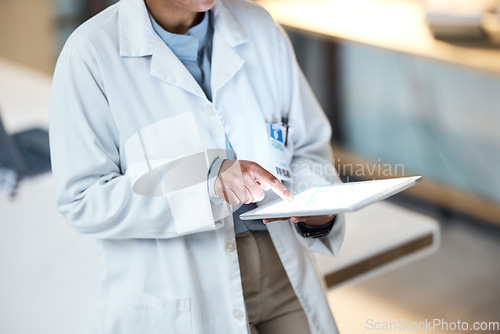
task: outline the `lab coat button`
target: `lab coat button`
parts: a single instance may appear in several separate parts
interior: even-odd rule
[[[233,317],[238,320],[243,320],[244,316],[244,314],[242,310],[238,308],[237,308],[233,310]]]
[[[226,243],[225,248],[227,252],[232,252],[236,249],[236,245],[235,240],[231,240]]]

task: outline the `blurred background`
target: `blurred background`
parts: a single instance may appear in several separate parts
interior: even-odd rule
[[[329,299],[340,330],[345,333],[500,333],[500,307],[500,2],[473,0],[276,0],[260,2],[288,32],[295,49],[298,61],[332,124],[333,132],[334,163],[344,181],[416,175],[424,175],[424,181],[406,192],[371,208],[348,216],[346,244],[337,261],[317,257],[329,287]],[[46,135],[51,76],[59,53],[66,39],[77,26],[116,1],[94,0],[0,0],[0,112],[8,137],[0,137],[0,253],[1,276],[0,332],[5,333],[50,333],[76,333],[75,326],[83,322],[82,317],[72,310],[86,303],[88,290],[95,278],[99,265],[92,241],[81,238],[68,229],[55,211],[51,179],[47,164],[48,144]],[[450,328],[401,330],[394,328],[370,328],[369,324],[397,322],[419,323],[435,319],[451,323],[460,320],[469,324],[469,330]],[[471,330],[474,322],[479,322],[483,329]]]

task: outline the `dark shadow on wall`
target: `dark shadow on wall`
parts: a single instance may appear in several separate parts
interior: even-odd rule
[[[298,62],[329,120],[332,127],[333,135],[332,141],[336,144],[342,144],[344,137],[342,122],[342,98],[340,80],[341,70],[338,53],[338,45],[332,42],[322,39],[302,34],[291,29],[286,29],[294,47]]]

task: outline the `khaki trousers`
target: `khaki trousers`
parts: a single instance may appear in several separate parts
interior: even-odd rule
[[[237,250],[239,258],[243,289],[244,298],[252,334],[309,334],[310,332],[306,316],[295,294],[267,231],[246,231],[236,235]]]

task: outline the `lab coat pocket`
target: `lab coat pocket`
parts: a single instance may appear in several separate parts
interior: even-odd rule
[[[131,291],[116,287],[112,287],[110,296],[107,305],[105,319],[105,334],[158,334],[162,333],[177,334],[187,334],[191,333],[191,325],[190,302],[190,298],[166,299],[162,299],[152,295]]]

